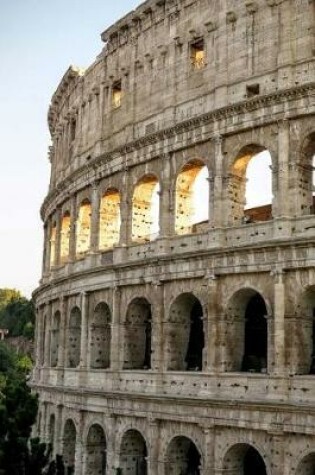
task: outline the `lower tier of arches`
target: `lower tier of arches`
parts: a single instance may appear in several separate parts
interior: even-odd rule
[[[68,473],[76,475],[231,475],[310,475],[315,473],[315,408],[308,408],[307,414],[302,408],[283,407],[275,405],[256,405],[225,403],[176,400],[171,401],[130,398],[113,399],[104,397],[80,397],[80,402],[76,395],[51,392],[42,388],[40,392],[40,407],[36,430],[41,439],[52,444],[54,453],[62,455]]]

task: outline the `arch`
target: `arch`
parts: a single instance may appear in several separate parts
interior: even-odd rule
[[[90,428],[87,436],[86,449],[86,455],[85,460],[86,464],[85,471],[86,475],[106,475],[106,440],[104,431],[102,427],[98,424],[93,424]]]
[[[75,462],[76,440],[76,428],[74,423],[72,419],[67,419],[64,426],[63,437],[63,458],[66,471],[66,475],[75,474]]]
[[[80,360],[81,333],[81,311],[77,306],[71,309],[69,321],[67,335],[67,367],[71,368],[75,368],[79,366]]]
[[[258,450],[251,445],[244,443],[240,443],[231,447],[227,452],[224,457],[223,462],[223,470],[232,475],[267,475],[267,470],[265,462],[263,458],[260,454]]]
[[[62,218],[61,224],[60,237],[60,259],[61,263],[65,263],[67,262],[69,258],[70,246],[70,233],[71,219],[69,211],[65,212]]]
[[[90,326],[90,364],[91,368],[110,368],[110,357],[111,335],[111,312],[108,305],[101,301],[94,309],[93,316]]]
[[[297,200],[298,205],[297,214],[307,215],[310,214],[314,214],[315,210],[315,131],[311,132],[303,139],[300,151],[300,156],[297,161],[297,177],[296,182],[298,195]]]
[[[313,452],[303,457],[298,466],[296,473],[296,475],[314,475],[315,471],[315,452]]]
[[[231,179],[228,191],[232,208],[232,222],[238,222],[241,220],[246,223],[251,222],[266,221],[272,219],[272,174],[271,170],[272,160],[270,152],[265,147],[255,144],[249,144],[242,148],[237,155],[231,168]]]
[[[233,371],[256,372],[267,372],[268,354],[268,337],[267,318],[268,312],[266,302],[260,293],[251,288],[243,288],[236,292],[230,300],[228,305],[227,314],[229,323],[228,327],[226,347],[228,352],[227,359],[227,370]]]
[[[294,350],[294,362],[291,362],[296,368],[295,372],[299,374],[315,374],[315,286],[309,286],[302,294],[299,300],[296,310],[296,324],[292,333]]]
[[[201,454],[192,440],[183,436],[177,436],[171,440],[166,453],[165,470],[165,474],[170,475],[201,475],[201,467],[202,463],[201,458]]]
[[[56,243],[57,231],[57,227],[56,222],[54,222],[51,229],[50,238],[50,267],[53,267],[56,263]]]
[[[140,179],[134,188],[132,202],[132,242],[146,242],[154,240],[159,235],[159,212],[160,202],[159,197],[160,189],[160,185],[157,177],[151,174],[148,174]]]
[[[145,440],[141,433],[136,430],[131,429],[126,432],[125,433],[122,438],[120,449],[120,468],[122,474],[127,473],[130,475],[148,475],[147,458],[148,454],[147,449],[147,445]]]
[[[82,256],[89,251],[90,247],[91,235],[91,205],[90,200],[86,199],[82,201],[79,209],[78,216],[76,224],[76,253],[77,257]]]
[[[175,187],[175,233],[179,235],[188,234],[198,231],[198,224],[209,220],[209,174],[207,166],[200,160],[196,159],[190,161],[184,165],[178,174]]]
[[[125,326],[124,353],[124,364],[123,369],[151,369],[151,354],[152,350],[151,345],[152,323],[151,305],[146,298],[135,298],[128,306],[126,315]]]
[[[167,325],[167,346],[166,351],[168,363],[167,370],[184,371],[202,371],[203,350],[204,346],[203,309],[199,300],[192,293],[184,293],[177,297],[171,305],[169,312],[169,319]]]
[[[112,248],[119,243],[120,237],[121,216],[120,209],[120,200],[121,202],[120,194],[118,190],[114,188],[109,188],[101,198],[99,217],[99,249],[104,250]]]
[[[50,366],[55,368],[58,364],[58,350],[59,346],[60,326],[61,316],[59,311],[56,311],[52,319],[52,322],[50,332]]]

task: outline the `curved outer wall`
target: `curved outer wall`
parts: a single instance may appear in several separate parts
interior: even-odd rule
[[[204,474],[243,473],[233,461],[234,447],[250,446],[259,452],[269,475],[313,473],[315,446],[315,397],[312,353],[314,349],[315,217],[313,210],[312,158],[315,154],[314,3],[308,0],[182,0],[148,1],[101,34],[105,47],[94,63],[85,71],[70,67],[55,93],[49,108],[51,183],[41,211],[45,229],[43,272],[40,285],[34,294],[37,310],[37,352],[32,384],[40,396],[39,435],[54,444],[55,453],[63,453],[69,467],[75,465],[75,474],[112,473],[179,475],[183,467],[176,451],[183,437],[192,441],[200,456],[198,472]],[[272,161],[272,209],[267,218],[245,220],[243,211],[245,178],[235,167],[236,161],[264,149],[269,151]],[[178,217],[178,175],[197,166],[207,166],[209,190],[209,219],[175,232],[175,222]],[[244,365],[245,324],[249,300],[257,293],[264,300],[267,351],[259,368]],[[159,231],[154,234],[150,226],[136,237],[133,226],[145,226],[147,201],[139,202],[135,191],[140,182],[148,196],[159,182]],[[193,325],[201,327],[198,356],[187,361]],[[100,246],[101,220],[110,237]],[[137,469],[131,464],[132,454],[140,462]]]

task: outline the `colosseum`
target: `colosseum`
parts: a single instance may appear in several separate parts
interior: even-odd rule
[[[147,0],[100,35],[105,46],[93,64],[85,70],[70,66],[53,96],[49,110],[51,181],[41,212],[45,230],[42,280],[34,294],[37,312],[36,364],[31,382],[40,402],[37,430],[42,439],[53,444],[54,453],[63,455],[68,475],[315,475],[315,114],[315,2],[311,0]]]

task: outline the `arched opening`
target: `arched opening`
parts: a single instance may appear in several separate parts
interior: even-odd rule
[[[96,369],[101,368],[110,368],[110,355],[111,333],[111,313],[109,307],[106,303],[102,302],[95,307],[92,321],[90,327],[90,351],[91,359],[90,363],[91,367]]]
[[[158,179],[152,175],[145,175],[137,184],[134,189],[132,203],[132,241],[137,242],[148,242],[157,238],[159,233],[159,199],[160,185]]]
[[[147,450],[146,443],[142,435],[138,431],[134,430],[128,430],[124,435],[122,439],[120,451],[120,469],[122,474],[137,475],[147,475],[148,471],[147,466]]]
[[[63,438],[63,459],[65,467],[65,475],[74,475],[75,471],[75,460],[76,438],[76,430],[74,422],[70,419],[68,419],[65,424]]]
[[[56,242],[57,228],[56,223],[53,223],[51,230],[50,241],[50,267],[53,267],[56,263]]]
[[[228,339],[227,345],[228,351],[228,366],[226,370],[265,373],[267,372],[268,337],[267,318],[267,310],[265,302],[261,295],[252,289],[247,288],[239,291],[235,294],[229,304],[228,313],[229,320]]]
[[[120,235],[121,218],[120,211],[120,192],[116,189],[108,189],[101,199],[100,208],[99,231],[99,249],[104,250],[112,248],[119,243]]]
[[[151,368],[151,343],[152,323],[151,304],[144,298],[135,298],[129,305],[127,311],[125,325],[124,359],[124,369],[139,369],[146,370]]]
[[[81,311],[78,307],[74,307],[71,311],[70,316],[67,335],[68,336],[67,340],[67,367],[71,368],[75,368],[79,366],[80,360],[81,331]]]
[[[229,475],[267,475],[267,472],[264,460],[256,449],[248,444],[239,443],[230,448],[224,458],[223,467],[223,471],[229,473]]]
[[[83,256],[87,252],[88,252],[90,248],[91,232],[91,205],[89,200],[84,200],[81,204],[79,210],[76,226],[76,253],[77,257]]]
[[[193,295],[189,293],[185,293],[176,298],[172,304],[170,309],[169,320],[167,326],[167,345],[166,352],[168,360],[168,370],[183,371],[202,371],[202,365],[204,342],[203,317],[203,310],[200,301]]]
[[[296,475],[314,475],[315,473],[315,453],[311,453],[304,457],[300,463],[299,462],[298,468],[296,472]]]
[[[265,221],[272,219],[272,173],[271,169],[272,161],[270,152],[263,147],[253,144],[243,148],[238,155],[233,165],[230,184],[228,191],[231,203],[232,213],[232,221],[235,222],[243,221],[245,223]]]
[[[298,175],[294,185],[297,186],[298,193],[297,198],[297,214],[305,215],[314,214],[315,212],[315,131],[307,136],[303,142],[300,160],[297,163],[297,169]]]
[[[49,422],[49,444],[53,447],[55,435],[55,416],[53,413],[50,417]]]
[[[50,335],[50,366],[52,367],[56,367],[58,363],[58,356],[59,340],[60,318],[60,313],[58,310],[54,315],[52,321]]]
[[[69,258],[70,242],[70,228],[71,222],[70,213],[66,212],[63,216],[61,224],[60,249],[60,257],[61,263],[63,263],[67,262]]]
[[[302,296],[297,307],[296,314],[295,325],[292,329],[292,345],[293,349],[292,354],[295,360],[291,362],[291,366],[295,366],[295,373],[300,374],[315,374],[315,287],[311,286],[305,291]]]
[[[183,167],[179,173],[176,180],[175,197],[175,233],[179,235],[189,234],[201,230],[202,224],[209,220],[209,175],[208,168],[200,160],[192,160]]]
[[[165,470],[165,474],[170,475],[201,475],[201,456],[195,444],[187,437],[180,436],[174,438],[169,445],[166,456]]]
[[[86,466],[85,475],[106,475],[106,441],[104,432],[101,426],[95,423],[90,429],[88,433],[87,439],[86,454]]]

